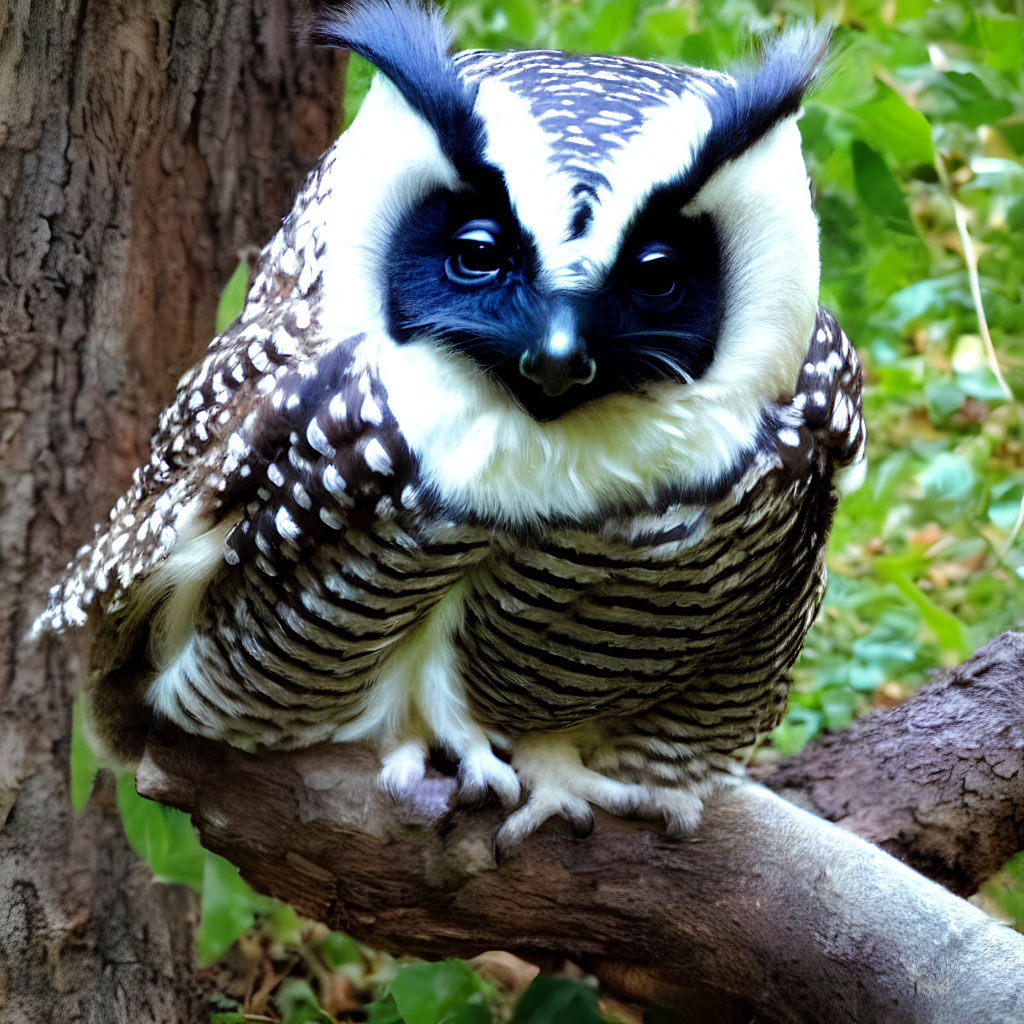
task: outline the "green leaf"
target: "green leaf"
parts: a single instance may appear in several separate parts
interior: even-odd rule
[[[939,607],[924,594],[905,570],[905,560],[896,557],[882,556],[876,560],[875,567],[880,578],[893,584],[918,610],[924,622],[933,632],[944,650],[952,652],[963,661],[970,653],[960,621]]]
[[[1007,914],[1013,918],[1018,930],[1024,930],[1024,852],[1013,857],[994,878],[984,885],[983,892],[995,900]]]
[[[949,301],[945,282],[933,279],[926,279],[913,283],[902,289],[889,295],[885,302],[885,313],[897,323],[904,325],[912,321],[923,318],[933,319],[947,306]]]
[[[1012,478],[1003,481],[991,488],[991,496],[988,512],[988,517],[992,523],[1002,530],[1009,530],[1014,527],[1021,510],[1021,504],[1024,499],[1024,482]]]
[[[1021,510],[1021,497],[1014,500],[999,501],[991,504],[988,510],[988,516],[992,523],[1002,530],[1007,531],[1011,530],[1016,523]]]
[[[869,140],[873,149],[901,163],[914,164],[933,164],[935,156],[930,124],[921,112],[915,109],[898,93],[887,86],[879,84],[877,94],[873,99],[852,109],[851,113],[860,124],[862,140]]]
[[[583,5],[588,18],[587,48],[595,51],[610,52],[617,52],[634,24],[636,7],[635,0],[589,0]]]
[[[907,20],[920,18],[928,12],[934,5],[935,0],[896,0],[896,11],[895,20],[899,22]]]
[[[880,221],[886,230],[909,236],[916,236],[916,231],[906,206],[901,188],[882,158],[873,148],[860,140],[854,140],[851,151],[856,189],[862,200],[862,208],[870,218]]]
[[[1010,72],[1019,71],[1024,61],[1024,32],[1020,18],[989,8],[984,12],[975,12],[975,18],[985,54],[986,63],[997,70]]]
[[[969,496],[976,482],[976,475],[972,466],[963,458],[951,452],[940,452],[934,456],[918,475],[923,491],[923,498],[961,502]]]
[[[966,394],[984,401],[1006,401],[1006,396],[998,380],[990,367],[986,366],[956,374],[956,384]]]
[[[944,74],[943,79],[946,93],[953,102],[955,115],[963,123],[972,128],[985,124],[993,124],[1014,112],[1014,105],[1008,100],[994,96],[975,73],[949,71]]]
[[[405,1024],[491,1024],[489,1004],[497,993],[467,964],[459,960],[449,959],[438,963],[416,963],[403,966],[390,984],[390,992]]]
[[[389,995],[383,999],[369,1004],[365,1008],[367,1015],[367,1024],[404,1024],[396,1005],[393,996]]]
[[[363,960],[357,944],[351,937],[341,932],[334,931],[329,933],[319,945],[319,951],[326,964],[333,970],[350,963],[358,963]]]
[[[855,692],[844,687],[831,687],[824,690],[821,695],[822,706],[825,727],[831,731],[836,731],[847,728],[850,724],[858,704],[857,696]]]
[[[196,940],[200,962],[209,963],[221,956],[244,931],[254,926],[256,914],[267,910],[269,901],[255,892],[239,875],[237,868],[225,859],[208,851],[204,851],[204,870],[201,899],[202,923]]]
[[[238,265],[222,291],[218,303],[215,329],[217,334],[223,333],[237,318],[243,309],[248,287],[248,264],[243,260]]]
[[[83,809],[90,794],[99,763],[87,740],[84,723],[86,714],[85,695],[81,693],[73,703],[73,719],[70,766],[72,804],[76,813]]]
[[[641,29],[644,36],[651,40],[653,45],[662,51],[671,51],[677,47],[678,41],[686,37],[692,29],[690,12],[683,7],[661,7],[647,10],[642,16]]]
[[[348,57],[343,95],[342,132],[349,127],[357,114],[376,74],[376,68],[363,58],[351,52]]]
[[[925,387],[925,396],[928,402],[929,412],[933,422],[940,423],[962,407],[966,392],[954,382],[946,378],[928,382]]]
[[[309,983],[302,978],[289,978],[282,985],[274,1001],[283,1019],[283,1024],[334,1024],[332,1018],[320,1008],[318,1000]]]
[[[187,814],[143,798],[136,793],[133,773],[121,772],[117,780],[117,799],[126,835],[134,849],[150,866],[156,876],[165,881],[189,885],[198,891],[202,890],[205,852],[199,844]]]
[[[566,978],[555,978],[541,974],[528,987],[517,1004],[511,1024],[601,1024],[602,1018],[598,1011],[595,990],[577,981]]]
[[[771,746],[784,756],[798,752],[820,732],[822,721],[821,713],[809,708],[791,707],[785,718],[770,734]],[[791,693],[791,705],[794,698]]]

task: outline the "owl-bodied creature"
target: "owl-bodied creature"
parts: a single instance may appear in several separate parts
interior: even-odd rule
[[[776,723],[785,706],[789,671],[821,601],[837,471],[857,468],[864,450],[858,361],[836,321],[818,306],[818,236],[795,118],[824,53],[826,34],[801,27],[770,43],[759,69],[742,77],[627,58],[546,51],[451,53],[439,14],[413,4],[362,1],[335,15],[324,32],[380,69],[357,120],[321,160],[262,259],[242,314],[183,379],[154,436],[152,454],[93,541],[79,552],[41,621],[54,628],[96,623],[91,701],[101,738],[124,757],[137,756],[147,730],[160,722],[245,748],[297,748],[328,740],[371,744],[382,757],[381,785],[399,795],[417,783],[433,750],[446,753],[467,798],[493,792],[510,810],[498,842],[513,845],[554,814],[585,831],[594,804],[616,814],[661,818],[676,834],[695,826],[706,797],[741,773],[734,754]]]

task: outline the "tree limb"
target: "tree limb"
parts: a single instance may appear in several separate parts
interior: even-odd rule
[[[755,784],[740,785],[710,804],[698,831],[681,843],[666,840],[655,827],[597,815],[597,828],[588,839],[574,839],[563,822],[550,820],[514,859],[497,865],[491,847],[502,813],[498,808],[449,809],[455,786],[453,778],[431,772],[410,804],[396,805],[376,789],[377,758],[363,747],[326,745],[292,753],[254,755],[180,735],[152,739],[137,774],[139,792],[190,811],[205,845],[232,860],[251,883],[309,915],[380,946],[432,955],[472,955],[488,948],[504,948],[531,958],[565,954],[591,967],[614,989],[632,998],[671,1005],[683,1021],[758,1021],[995,1022],[1024,1020],[1024,938],[847,831],[803,811]],[[907,719],[885,712],[876,742],[861,727],[853,733],[862,808],[896,764],[894,750],[903,752],[918,780],[918,807],[932,809],[931,794],[960,770],[963,750],[955,724],[980,739],[982,721],[1014,751],[1021,710],[1010,685],[993,690],[1021,649],[1021,637],[1004,634],[945,680],[908,701]],[[914,834],[923,838],[952,819],[923,814]],[[830,780],[807,776],[804,793],[823,803]],[[973,828],[984,828],[984,811],[968,800]],[[989,781],[1012,779],[1005,758]],[[838,757],[844,743],[839,735],[822,744]],[[796,775],[775,774],[793,792]],[[993,792],[989,814],[1003,811]]]
[[[855,720],[850,729],[826,737],[759,776],[767,786],[801,806],[862,836],[960,895],[970,895],[1024,845],[1024,633],[1006,632],[989,642],[964,663],[946,672],[900,706],[875,712]]]

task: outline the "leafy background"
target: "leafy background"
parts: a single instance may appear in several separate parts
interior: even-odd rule
[[[822,236],[822,303],[835,311],[866,365],[869,470],[865,486],[842,502],[830,544],[831,580],[824,609],[796,668],[789,712],[762,757],[794,752],[823,729],[840,729],[871,706],[899,702],[940,666],[955,664],[1003,628],[1021,627],[1024,590],[1024,437],[1016,395],[1024,395],[1024,1],[851,0],[847,3],[611,0],[451,0],[448,13],[460,47],[543,47],[618,53],[721,68],[751,56],[754,38],[796,19],[830,20],[836,26],[829,73],[807,102],[801,126]],[[397,960],[297,918],[291,910],[252,892],[228,863],[200,848],[184,815],[139,799],[129,776],[119,779],[119,800],[129,837],[160,877],[192,885],[201,894],[203,918],[198,951],[220,993],[212,1018],[221,1024],[254,1018],[292,1023],[363,1020],[379,1024],[481,1024],[495,1020],[526,1024],[642,1019],[639,1010],[599,1003],[593,987],[568,965],[559,977],[533,976],[526,966],[486,957],[475,968],[454,960],[436,964]],[[1017,859],[985,891],[986,904],[1024,926],[1024,860]],[[73,751],[74,798],[84,804],[96,765],[78,731]],[[353,58],[348,73],[345,122],[351,119],[372,75],[365,63]],[[238,313],[246,285],[242,266],[222,297],[220,330]]]

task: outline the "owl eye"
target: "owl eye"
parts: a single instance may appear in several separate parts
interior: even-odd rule
[[[510,257],[501,242],[502,229],[497,222],[489,220],[471,220],[455,231],[449,242],[445,270],[447,277],[454,283],[466,286],[479,286],[493,282],[508,265]]]
[[[625,272],[625,284],[637,295],[644,298],[666,299],[681,297],[684,287],[682,279],[682,267],[676,252],[670,247],[662,243],[653,243],[640,249],[629,263]]]

